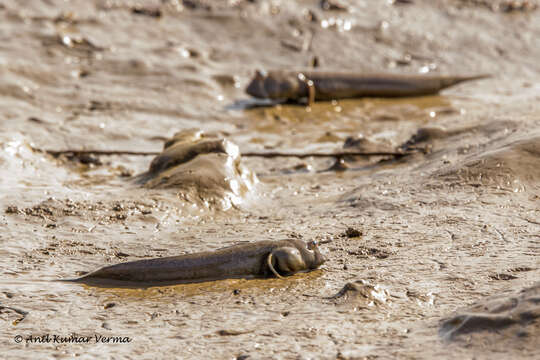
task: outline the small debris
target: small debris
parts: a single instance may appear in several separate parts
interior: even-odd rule
[[[518,266],[520,267],[516,267],[509,270],[511,272],[526,272],[534,270],[533,268],[525,266]]]
[[[96,157],[89,154],[74,154],[72,155],[68,155],[67,158],[71,161],[77,161],[85,165],[93,165],[98,166],[102,165],[102,163],[99,158]]]
[[[309,67],[313,68],[317,68],[320,67],[320,61],[318,56],[313,56],[310,61]]]
[[[125,220],[127,219],[127,215],[125,214],[118,214],[114,217],[118,220]]]
[[[104,48],[96,45],[88,39],[84,37],[79,35],[75,35],[59,34],[56,39],[58,43],[68,48],[73,48],[78,49],[89,52],[96,51],[103,51]]]
[[[327,169],[324,171],[332,171],[341,172],[345,171],[350,168],[343,158],[339,157],[338,157],[333,165],[331,166]]]
[[[156,312],[152,313],[150,316],[150,320],[152,320],[156,319],[156,318],[161,316],[161,314]]]
[[[490,279],[495,280],[511,280],[516,279],[519,277],[509,274],[502,273],[498,273],[496,274],[492,274],[488,276]]]
[[[159,8],[155,8],[147,7],[137,6],[133,8],[132,8],[131,12],[134,14],[151,17],[158,18],[162,17],[162,13]]]
[[[355,229],[351,227],[348,227],[342,235],[343,236],[349,238],[359,237],[363,235],[363,233],[361,230]]]
[[[118,211],[116,212],[124,210],[124,208],[122,204],[121,203],[117,203],[113,206],[112,210],[114,211]]]
[[[72,72],[72,76],[74,77],[83,78],[87,77],[91,74],[90,73],[88,70],[80,69],[79,70],[75,70]]]
[[[37,123],[39,124],[46,123],[45,121],[36,117],[29,117],[27,120],[31,122]]]
[[[433,293],[430,292],[426,294],[423,294],[413,289],[408,289],[407,288],[406,293],[407,298],[411,299],[415,299],[423,303],[427,303],[428,304],[433,305],[434,301],[434,297]]]
[[[109,303],[108,303],[104,305],[104,309],[109,309],[117,305],[115,304],[117,303],[111,302]]]
[[[392,5],[409,5],[414,4],[414,1],[412,0],[390,0],[389,4],[390,3]]]
[[[375,248],[370,248],[362,246],[356,251],[348,251],[347,253],[350,255],[355,255],[361,258],[365,258],[372,257],[379,259],[383,259],[388,258],[391,254],[391,253],[384,250],[379,249]]]
[[[8,214],[15,214],[19,213],[19,210],[17,206],[11,205],[9,206],[7,206],[6,210],[5,208],[5,213]]]
[[[233,330],[221,329],[223,330],[218,330],[216,333],[221,336],[235,336],[247,333],[252,332],[252,330]]]
[[[321,0],[320,2],[320,6],[322,10],[329,11],[348,11],[348,10],[347,6],[341,3],[340,1],[336,0]]]
[[[538,6],[537,4],[531,1],[526,1],[528,0],[523,1],[507,0],[508,1],[503,1],[498,4],[492,6],[493,11],[499,11],[508,13],[513,12],[519,11],[526,12],[535,10]]]
[[[89,111],[103,111],[111,109],[112,105],[108,102],[104,102],[95,100],[91,100],[87,108],[88,108]]]
[[[184,8],[190,9],[193,10],[200,9],[207,10],[207,11],[212,9],[211,6],[200,0],[182,0],[182,4]]]
[[[47,218],[47,216],[54,216],[53,211],[50,207],[45,204],[41,205],[41,204],[37,205],[36,205],[31,208],[25,208],[23,211],[26,215],[39,217],[43,219]]]
[[[292,232],[287,235],[291,238],[298,239],[303,239],[303,235],[299,233],[293,232]]]
[[[303,50],[302,45],[300,44],[296,44],[292,42],[284,40],[283,39],[280,43],[283,47],[293,51],[300,52]]]
[[[315,23],[319,22],[319,17],[311,9],[307,9],[303,12],[303,16],[305,19],[307,21]]]
[[[134,171],[132,169],[128,169],[122,166],[119,166],[118,169],[120,171],[119,174],[120,177],[124,177],[125,178],[133,176]]]

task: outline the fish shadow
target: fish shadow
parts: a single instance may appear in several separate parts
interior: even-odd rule
[[[81,284],[89,287],[110,288],[137,289],[146,289],[156,287],[161,287],[190,284],[200,284],[231,279],[268,279],[264,277],[244,276],[215,278],[192,280],[182,280],[160,281],[149,282],[133,281],[98,278],[90,278],[82,276],[84,277],[73,279],[66,279],[54,280],[56,281]]]
[[[305,107],[307,103],[295,100],[282,100],[247,98],[249,99],[243,99],[237,100],[231,104],[225,106],[225,110],[247,110],[261,108],[269,108],[274,107],[278,105],[287,105]]]

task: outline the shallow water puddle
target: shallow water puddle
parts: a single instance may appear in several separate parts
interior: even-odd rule
[[[396,143],[400,141],[400,134],[414,131],[417,126],[427,124],[437,116],[460,114],[459,110],[453,107],[451,99],[443,96],[426,96],[422,97],[392,99],[376,98],[350,99],[327,102],[316,102],[311,107],[284,104],[271,107],[260,107],[246,110],[246,121],[243,131],[247,130],[250,143],[272,148],[289,146],[302,147],[318,144],[341,144],[349,136],[354,136],[359,134],[377,139],[384,142]],[[283,139],[282,134],[288,134],[288,139]]]
[[[244,291],[254,294],[261,295],[278,291],[284,291],[295,287],[302,286],[306,283],[313,282],[320,279],[324,274],[324,270],[317,270],[309,272],[295,274],[284,279],[228,279],[198,283],[193,283],[170,285],[146,284],[148,285],[126,285],[125,287],[120,283],[111,287],[104,287],[81,284],[67,284],[70,286],[77,286],[81,285],[83,289],[101,295],[109,295],[129,299],[141,299],[159,301],[159,298],[178,295],[187,298],[212,293],[237,295]]]

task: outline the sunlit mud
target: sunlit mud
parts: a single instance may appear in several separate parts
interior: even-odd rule
[[[11,359],[46,358],[131,358],[169,356],[190,359],[328,359],[539,358],[536,293],[540,270],[540,178],[539,167],[540,89],[540,21],[532,1],[337,1],[79,0],[5,1],[0,4],[0,301],[2,355]],[[227,246],[284,239],[316,240],[326,261],[318,270],[277,279],[228,279],[201,283],[134,288],[90,286],[62,281],[117,263],[213,251]],[[317,70],[411,74],[491,74],[492,78],[457,85],[437,95],[396,99],[366,98],[316,102],[311,106],[254,100],[244,91],[256,69],[313,69]],[[129,337],[130,343],[34,343],[26,338],[43,335]],[[379,150],[408,152],[406,156],[309,156],[305,154]],[[297,153],[305,156],[260,157],[263,152]]]

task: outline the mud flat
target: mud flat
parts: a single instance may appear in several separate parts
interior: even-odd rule
[[[319,1],[49,1],[37,2],[3,1],[0,7],[0,243],[0,318],[4,328],[0,340],[9,358],[50,357],[128,358],[172,354],[182,358],[296,359],[301,358],[538,358],[536,319],[520,316],[535,313],[536,285],[540,276],[540,183],[538,147],[540,121],[540,22],[536,2],[425,0],[383,2],[341,1],[342,7]],[[141,289],[107,288],[55,281],[113,264],[216,250],[234,244],[287,239],[316,240],[326,261],[320,269],[279,279],[235,279]],[[436,95],[398,99],[371,98],[316,102],[309,108],[288,103],[275,106],[249,97],[244,90],[257,69],[300,69],[316,65],[322,71],[447,75],[492,74],[492,78],[457,85]],[[409,156],[343,157],[345,171],[336,171],[332,157],[237,157],[228,144],[236,144],[239,154],[261,152],[319,152],[411,148],[423,149]],[[516,322],[496,331],[478,331],[460,316],[481,319],[502,316]],[[58,343],[27,340],[46,335],[91,337],[91,342]],[[197,148],[200,139],[175,138],[175,133],[200,128],[214,143]],[[445,319],[458,330],[451,339],[440,331]],[[173,164],[158,155],[176,147]],[[104,338],[130,338],[124,343],[95,341]],[[87,149],[103,151],[95,154],[76,152]]]

